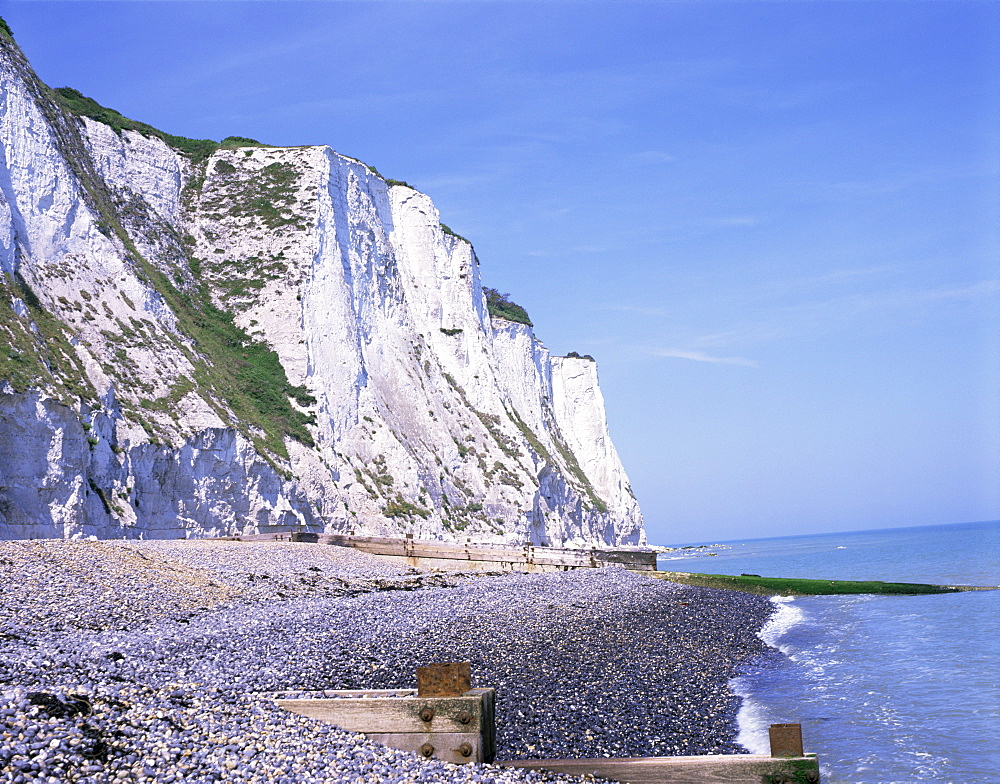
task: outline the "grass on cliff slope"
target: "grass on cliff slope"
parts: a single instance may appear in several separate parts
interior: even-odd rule
[[[52,89],[53,96],[63,109],[80,116],[85,116],[109,126],[120,135],[123,130],[132,130],[148,137],[157,137],[192,160],[198,162],[205,159],[219,148],[231,148],[249,146],[267,146],[255,140],[236,136],[227,137],[222,143],[206,139],[195,139],[169,134],[145,123],[128,118],[113,109],[104,106],[69,86]]]
[[[510,301],[509,294],[500,292],[494,288],[482,287],[486,298],[489,315],[529,326],[533,325],[526,311],[520,306]]]
[[[7,29],[0,25],[0,43],[12,49],[27,84],[54,131],[58,148],[80,182],[87,204],[100,215],[99,225],[108,236],[116,236],[135,263],[137,275],[161,295],[176,317],[180,331],[192,341],[199,355],[182,346],[194,366],[194,376],[203,398],[212,405],[223,420],[231,420],[218,401],[224,401],[236,418],[229,423],[255,444],[261,453],[287,457],[283,439],[286,435],[307,445],[314,444],[307,427],[314,419],[292,406],[291,398],[304,407],[316,402],[305,388],[291,385],[276,353],[235,325],[232,315],[215,307],[204,284],[181,291],[163,270],[159,269],[141,254],[124,227],[114,198],[100,176],[77,127],[66,125],[65,116],[84,115],[109,125],[119,133],[127,128],[158,138],[196,161],[221,147],[267,146],[249,138],[229,137],[221,144],[208,140],[193,140],[162,133],[151,126],[131,120],[70,88],[49,89],[31,69]],[[65,396],[97,399],[70,341],[66,326],[46,309],[19,275],[12,278],[0,275],[0,342],[5,337],[8,345],[0,348],[0,376],[17,388],[56,386]],[[23,299],[29,311],[28,319],[18,316],[8,305],[14,296]],[[38,328],[39,339],[33,339],[29,319]],[[198,266],[189,258],[191,268]]]
[[[607,504],[600,498],[592,484],[580,466],[578,461],[571,449],[554,434],[553,441],[567,468],[583,489],[590,501],[593,508],[602,513],[606,513],[608,509]],[[551,464],[556,464],[552,457],[538,438],[513,408],[507,410],[508,415],[524,436],[531,446],[542,459]]]
[[[223,421],[230,419],[212,398],[224,401],[237,420],[231,423],[260,450],[287,459],[288,454],[283,441],[286,436],[312,447],[315,442],[307,427],[315,418],[298,410],[290,402],[291,397],[303,408],[316,402],[307,389],[290,383],[277,353],[266,344],[256,340],[236,324],[233,315],[215,306],[204,282],[193,288],[180,290],[168,275],[144,258],[135,246],[114,210],[111,200],[96,191],[90,193],[104,220],[132,255],[141,275],[163,298],[176,317],[180,331],[192,341],[199,356],[191,357],[195,379],[207,402],[211,402]],[[245,146],[246,139],[232,137],[234,146]],[[192,270],[197,272],[199,265],[189,261]],[[92,184],[98,180],[92,177],[84,180]]]
[[[291,385],[276,352],[265,344],[257,341],[236,325],[231,314],[216,307],[204,287],[188,292],[179,291],[163,273],[146,263],[144,269],[177,317],[180,330],[191,338],[204,361],[195,365],[195,379],[199,385],[223,399],[239,420],[264,433],[262,445],[271,453],[287,458],[283,437],[288,436],[308,446],[315,444],[307,428],[314,418],[295,409],[290,402],[291,397],[303,408],[316,402],[305,387]]]
[[[962,587],[875,581],[853,581],[763,577],[755,575],[743,575],[737,576],[712,574],[657,571],[651,575],[672,582],[702,587],[721,588],[765,595],[799,596],[806,595],[869,594],[912,595],[950,593],[961,591]]]
[[[468,239],[452,230],[450,227],[443,223],[439,223],[439,225],[444,234],[455,238],[471,245],[471,243]],[[409,187],[406,183],[400,183]],[[399,184],[396,180],[392,182],[396,182]]]
[[[24,392],[31,388],[53,388],[67,406],[80,398],[96,401],[97,395],[90,381],[62,323],[46,310],[26,281],[18,272],[12,275],[0,274],[0,379],[7,381],[16,392]],[[13,310],[14,298],[22,299],[28,312],[22,317]]]
[[[202,195],[202,208],[210,215],[226,215],[256,219],[271,231],[288,225],[300,231],[306,229],[305,218],[295,213],[297,187],[302,172],[289,162],[273,162],[260,169],[247,172],[225,160],[218,160],[215,165],[215,176],[211,178],[212,196]]]
[[[287,436],[311,447],[315,443],[307,428],[314,418],[297,410],[290,402],[291,397],[304,407],[316,402],[307,389],[290,384],[276,352],[265,344],[257,341],[234,323],[233,315],[215,307],[205,285],[186,291],[179,290],[166,274],[147,261],[134,245],[114,211],[113,202],[97,190],[99,178],[89,177],[82,171],[84,182],[92,185],[89,193],[108,225],[132,254],[143,276],[162,296],[177,318],[180,331],[192,340],[200,357],[194,357],[195,379],[208,402],[214,397],[223,400],[238,420],[232,423],[261,450],[287,459],[283,438]],[[228,137],[221,144],[210,140],[194,140],[164,133],[146,124],[131,120],[70,88],[60,88],[51,92],[61,108],[74,114],[86,116],[109,125],[114,131],[131,130],[159,138],[197,163],[218,149],[266,145],[244,137]],[[217,413],[225,420],[225,412],[216,404]]]

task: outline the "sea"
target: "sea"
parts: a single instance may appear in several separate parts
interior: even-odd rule
[[[768,728],[771,723],[801,723],[805,750],[818,754],[824,784],[1000,784],[1000,591],[976,591],[950,594],[914,596],[849,595],[772,598],[777,610],[759,635],[774,649],[732,680],[730,688],[744,699],[738,718],[739,742],[754,754],[769,754]],[[659,569],[719,574],[1000,586],[1000,521],[705,543],[712,547],[661,554]]]

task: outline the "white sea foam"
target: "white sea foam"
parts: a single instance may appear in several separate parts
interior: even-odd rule
[[[731,680],[728,685],[731,693],[742,698],[742,703],[737,715],[738,734],[735,740],[753,754],[770,754],[769,725],[779,719],[770,715],[763,704],[754,699],[748,678],[738,677]],[[776,606],[775,611],[758,635],[766,644],[777,649],[787,656],[791,654],[790,646],[780,644],[780,640],[793,628],[805,620],[805,612],[798,606],[794,604],[794,597],[775,596],[770,599]]]
[[[776,648],[786,655],[792,654],[789,646],[780,644],[780,640],[794,627],[803,622],[805,618],[805,612],[797,605],[793,604],[794,597],[773,596],[770,600],[776,605],[776,609],[768,622],[757,635],[768,645]]]
[[[778,722],[801,723],[806,750],[819,754],[823,782],[836,784],[995,784],[1000,781],[1000,726],[995,717],[1000,698],[996,673],[996,641],[1000,635],[1000,591],[977,591],[939,596],[832,595],[774,601],[774,616],[760,637],[787,655],[775,652],[730,684],[732,694],[741,698],[737,742],[753,753],[768,753],[768,724]],[[1000,524],[990,523],[857,533],[846,543],[824,536],[790,539],[786,547],[775,545],[769,561],[761,559],[732,563],[730,572],[812,573],[833,579],[877,579],[1000,585],[996,554],[1000,549]],[[848,546],[831,559],[830,549],[839,544]]]
[[[737,715],[738,734],[735,741],[753,754],[762,754],[766,755],[770,753],[768,729],[771,721],[762,704],[753,699],[747,679],[738,677],[731,680],[728,685],[730,692],[742,698],[742,703]]]

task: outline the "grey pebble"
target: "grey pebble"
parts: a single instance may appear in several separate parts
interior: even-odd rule
[[[496,687],[498,758],[630,756],[742,752],[734,742],[739,701],[726,686],[741,666],[769,652],[755,634],[772,612],[768,600],[747,594],[677,586],[615,568],[561,573],[492,575],[418,572],[351,549],[286,543],[0,541],[0,783],[245,782],[249,784],[309,784],[315,782],[566,782],[586,779],[484,765],[455,766],[384,747],[356,734],[282,711],[273,702],[275,692],[310,694],[342,688],[413,688],[417,666],[435,661],[471,660],[476,685]]]

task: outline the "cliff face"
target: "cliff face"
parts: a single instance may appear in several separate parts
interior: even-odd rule
[[[324,147],[221,146],[207,155],[185,155],[155,135],[123,130],[68,112],[37,79],[8,35],[0,35],[0,537],[180,537],[303,529],[552,544],[636,544],[644,541],[641,515],[607,430],[595,365],[590,359],[551,357],[527,325],[491,317],[482,290],[478,260],[470,243],[444,230],[431,199],[410,187],[388,183],[367,166]]]

